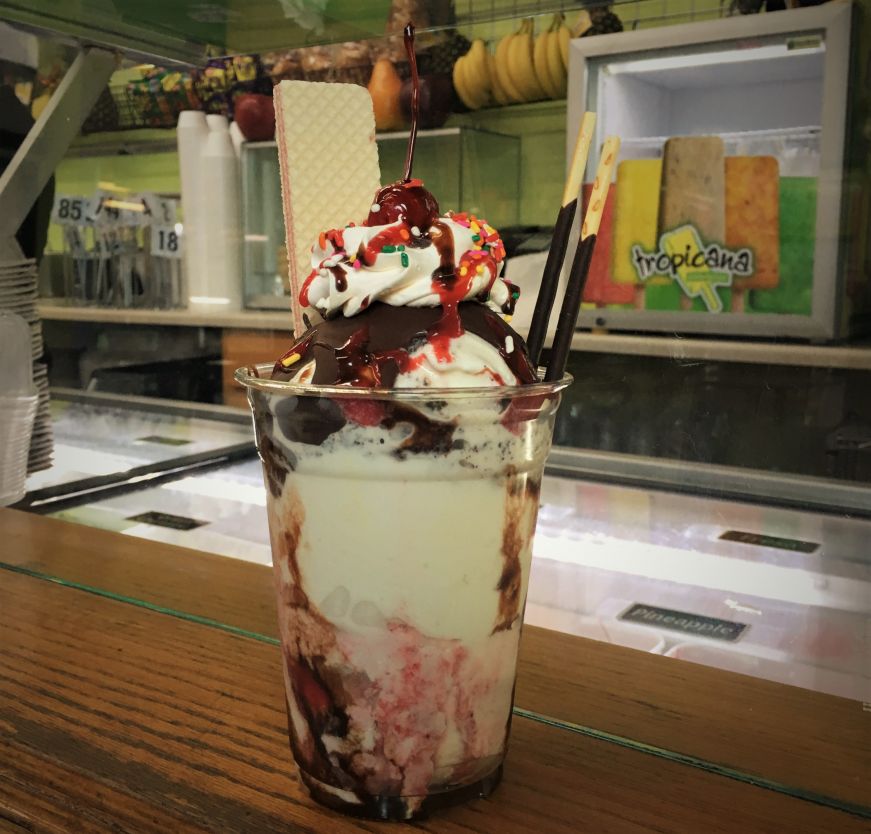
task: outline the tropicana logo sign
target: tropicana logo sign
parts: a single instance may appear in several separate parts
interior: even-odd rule
[[[754,260],[752,251],[747,248],[731,250],[717,243],[704,244],[695,227],[688,223],[660,235],[658,251],[648,252],[637,244],[632,247],[631,253],[633,266],[640,280],[644,282],[656,276],[667,276],[677,282],[685,294],[691,298],[701,298],[709,312],[721,312],[724,306],[717,289],[731,287],[735,276],[751,276],[754,271]]]

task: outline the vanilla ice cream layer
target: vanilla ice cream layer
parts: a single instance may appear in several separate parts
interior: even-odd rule
[[[523,422],[512,432],[494,416],[495,400],[476,403],[472,397],[430,402],[429,419],[455,423],[449,452],[400,453],[413,428],[404,422],[388,430],[380,426],[362,426],[350,421],[318,445],[293,442],[282,433],[280,420],[273,421],[273,440],[294,464],[279,498],[270,497],[274,517],[281,518],[297,511],[303,520],[295,554],[305,594],[335,625],[350,631],[381,627],[393,618],[407,622],[428,637],[453,638],[475,642],[492,633],[499,617],[500,581],[504,568],[506,524],[511,520],[520,568],[520,601],[525,600],[537,500],[520,512],[516,503],[528,480],[539,481],[552,434],[547,420]]]
[[[292,473],[287,480],[300,501],[304,520],[296,555],[304,591],[324,616],[340,628],[356,632],[382,628],[394,618],[408,623],[427,636],[459,639],[467,643],[487,638],[498,619],[500,596],[498,586],[503,567],[502,541],[506,502],[505,479],[461,480],[408,480],[400,477],[406,461],[395,461],[396,479],[373,482],[360,478],[322,476],[312,473]],[[530,529],[519,555],[521,570],[521,599],[525,599],[531,560]],[[287,490],[272,511],[280,516],[292,509],[282,506]]]

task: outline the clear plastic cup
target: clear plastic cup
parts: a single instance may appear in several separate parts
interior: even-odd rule
[[[510,723],[517,654],[529,573],[540,485],[561,391],[572,380],[504,388],[371,390],[310,386],[269,380],[271,364],[236,371],[236,379],[246,386],[264,470],[292,751],[304,782],[317,801],[345,812],[377,818],[408,819],[445,805],[488,794],[499,783]]]

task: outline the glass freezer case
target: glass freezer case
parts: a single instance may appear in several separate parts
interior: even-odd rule
[[[215,463],[255,457],[250,421],[246,413],[224,408],[154,399],[54,389],[50,407],[51,428],[54,436],[54,459],[50,468],[30,475],[26,483],[28,491],[20,506],[48,513],[51,507],[85,502],[88,496],[146,486],[151,480],[165,478],[167,473],[195,471]]]
[[[871,506],[863,489],[842,486],[838,492],[817,491],[815,506],[800,491],[818,483],[772,473],[755,498],[737,496],[726,468],[706,482],[686,476],[677,479],[626,469],[628,456],[588,455],[555,448],[543,480],[527,606],[527,623],[860,700],[871,701],[871,562],[863,552],[871,533]],[[263,564],[271,561],[263,482],[246,413],[201,406],[195,411],[162,403],[147,411],[139,399],[85,394],[76,402],[57,397],[52,416],[61,451],[54,469],[30,482],[32,487],[46,481],[57,484],[53,496],[44,489],[31,492],[31,510],[81,524]],[[88,472],[109,470],[114,460],[119,471],[96,484]],[[187,444],[196,444],[197,466],[185,465]],[[133,464],[149,463],[152,477],[138,476]]]
[[[154,486],[120,491],[108,496],[95,495],[85,502],[50,513],[54,517],[103,529],[112,530],[136,537],[163,542],[261,564],[272,564],[262,475],[260,461],[255,458],[201,471],[188,471]]]

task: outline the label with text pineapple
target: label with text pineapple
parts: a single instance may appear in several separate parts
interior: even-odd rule
[[[619,615],[618,620],[680,632],[689,635],[730,642],[736,642],[750,626],[744,623],[651,605],[634,603]]]

